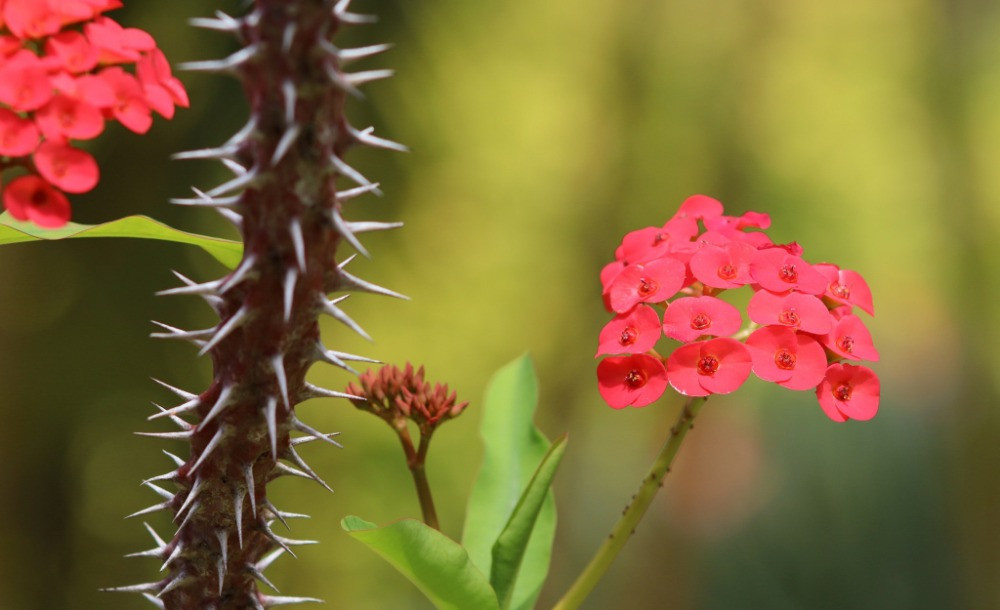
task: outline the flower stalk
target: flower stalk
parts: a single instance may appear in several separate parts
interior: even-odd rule
[[[578,608],[598,583],[617,556],[647,511],[660,487],[681,445],[705,401],[705,397],[689,397],[682,406],[677,420],[671,429],[666,442],[642,481],[638,490],[618,521],[586,567],[570,588],[554,606],[552,610],[572,610]]]

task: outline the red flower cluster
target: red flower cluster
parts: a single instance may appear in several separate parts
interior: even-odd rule
[[[28,220],[44,227],[60,227],[70,219],[70,205],[63,192],[82,193],[91,190],[99,180],[98,164],[90,154],[71,145],[70,140],[91,140],[103,131],[105,120],[117,120],[132,132],[144,133],[151,127],[153,110],[168,119],[173,116],[175,105],[188,106],[187,94],[180,81],[173,77],[167,60],[147,31],[123,27],[101,13],[123,6],[119,0],[0,0],[0,172],[16,167],[26,170],[3,188],[3,206],[18,220]],[[123,70],[122,65],[135,65],[135,75]]]
[[[734,392],[753,372],[760,378],[793,390],[815,389],[821,408],[834,421],[871,419],[878,411],[879,380],[868,367],[841,361],[878,360],[879,355],[861,318],[854,314],[854,306],[874,316],[871,291],[860,274],[830,264],[807,264],[797,243],[775,245],[763,231],[771,225],[768,215],[750,212],[739,217],[725,216],[721,202],[701,194],[689,198],[663,227],[649,227],[628,233],[615,253],[616,260],[601,271],[605,307],[616,315],[600,333],[597,355],[618,354],[600,361],[597,371],[600,394],[611,407],[646,406],[661,396],[668,384],[683,395],[704,396]],[[718,297],[723,291],[749,285],[754,292],[747,307],[748,326],[737,308]],[[653,348],[663,335],[682,343],[664,359]]]

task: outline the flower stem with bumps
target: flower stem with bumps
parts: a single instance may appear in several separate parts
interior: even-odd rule
[[[651,504],[665,477],[687,433],[693,426],[694,421],[706,399],[701,397],[689,397],[685,402],[667,440],[633,498],[612,530],[590,562],[562,598],[553,606],[553,610],[572,610],[579,607],[597,584],[622,549]]]

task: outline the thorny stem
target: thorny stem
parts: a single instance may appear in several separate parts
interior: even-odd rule
[[[594,588],[615,559],[646,512],[660,487],[687,433],[693,426],[693,422],[705,401],[703,397],[689,397],[683,406],[675,424],[671,429],[667,440],[636,493],[609,535],[586,567],[563,597],[553,606],[553,610],[570,610],[578,608]]]

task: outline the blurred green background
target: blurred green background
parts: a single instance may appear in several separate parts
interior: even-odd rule
[[[428,466],[445,532],[456,537],[479,458],[477,405],[490,372],[528,349],[535,356],[542,384],[540,423],[551,437],[568,431],[570,447],[555,484],[561,517],[551,578],[538,607],[548,607],[565,590],[610,529],[666,434],[680,401],[614,412],[596,394],[594,348],[605,314],[596,276],[626,231],[664,222],[684,198],[699,191],[722,199],[731,214],[751,210],[771,213],[775,241],[799,241],[812,262],[829,261],[863,273],[874,290],[877,317],[869,324],[881,353],[882,405],[875,421],[840,425],[827,421],[810,393],[794,393],[754,380],[734,395],[711,399],[651,511],[586,608],[1000,608],[1000,325],[996,306],[1000,286],[1000,5],[986,0],[795,1],[553,0],[357,0],[357,9],[381,14],[379,24],[345,32],[338,45],[395,42],[393,51],[360,67],[396,67],[396,79],[367,86],[368,101],[349,108],[356,124],[412,146],[410,155],[355,150],[349,161],[383,186],[385,197],[352,204],[351,218],[405,220],[406,229],[365,240],[375,259],[355,262],[356,273],[414,297],[409,303],[359,295],[346,308],[377,340],[369,346],[333,323],[323,329],[327,345],[393,362],[414,361],[473,403],[466,415],[438,433]],[[209,384],[210,364],[187,346],[152,341],[150,318],[190,329],[211,324],[210,310],[195,299],[154,298],[152,292],[175,285],[170,268],[207,281],[224,271],[204,254],[181,245],[126,240],[7,245],[0,254],[0,609],[151,608],[139,596],[98,592],[98,588],[154,580],[156,561],[121,557],[152,545],[140,523],[121,517],[159,500],[138,482],[171,467],[161,448],[185,455],[183,445],[136,437],[132,431],[162,428],[144,419],[170,397],[150,376],[200,393]],[[338,491],[334,496],[304,481],[277,481],[272,492],[279,508],[314,515],[293,525],[292,536],[323,541],[275,564],[269,573],[285,594],[325,597],[332,608],[430,608],[414,588],[338,527],[348,513],[381,523],[420,514],[397,442],[378,420],[328,399],[301,406],[306,422],[343,433],[344,450],[307,446],[305,458]],[[224,77],[183,74],[193,105],[141,138],[115,125],[91,147],[104,173],[98,189],[75,200],[74,221],[95,222],[141,212],[189,230],[233,235],[213,212],[168,206],[165,199],[222,182],[229,172],[208,162],[169,162],[175,151],[221,144],[246,118],[238,84]],[[174,62],[221,57],[235,48],[224,35],[194,30],[185,20],[239,3],[135,2],[113,16],[152,33]],[[333,387],[346,385],[346,375],[316,367],[312,380]],[[164,536],[173,532],[166,516],[149,521]]]

